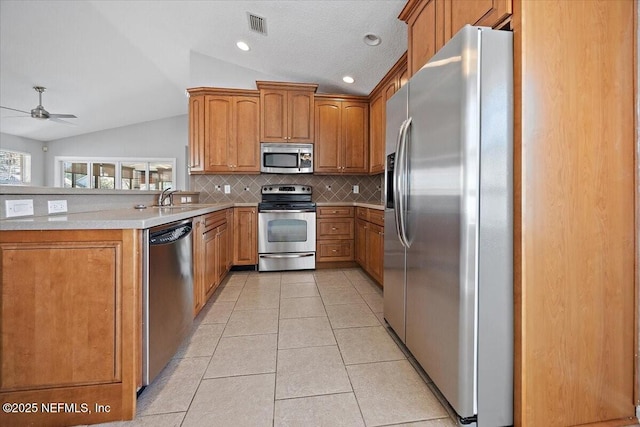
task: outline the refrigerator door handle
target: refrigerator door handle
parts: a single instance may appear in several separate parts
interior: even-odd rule
[[[394,210],[396,233],[401,244],[405,247],[405,243],[402,237],[402,233],[400,225],[400,211],[401,207],[400,202],[400,191],[399,187],[401,170],[401,163],[400,159],[402,142],[402,137],[404,129],[408,121],[405,119],[399,128],[396,146],[396,154],[394,171],[393,176],[393,193]]]
[[[399,206],[398,211],[399,223],[398,225],[400,233],[399,234],[403,246],[408,249],[411,246],[407,235],[406,222],[406,208],[407,188],[408,174],[407,165],[408,161],[407,152],[407,138],[409,129],[411,125],[412,119],[410,116],[404,123],[401,132],[400,144],[396,169],[400,169],[399,174],[399,185],[397,185],[399,197],[397,201]]]

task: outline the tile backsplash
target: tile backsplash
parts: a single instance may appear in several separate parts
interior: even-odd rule
[[[291,175],[266,174],[258,175],[191,175],[190,180],[190,190],[200,192],[199,203],[233,202],[238,203],[258,203],[261,198],[260,190],[262,185],[271,184],[277,185],[284,184],[296,184],[313,186],[313,202],[354,202],[381,203],[382,189],[384,183],[383,174],[368,176],[364,175],[348,176],[324,176],[307,174]],[[231,193],[224,194],[224,185],[230,185]],[[354,185],[359,185],[359,194],[354,194],[352,189]]]

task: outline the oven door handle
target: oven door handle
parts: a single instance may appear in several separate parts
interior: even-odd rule
[[[262,258],[280,258],[278,259],[287,258],[296,258],[309,257],[314,256],[314,253],[301,253],[299,254],[260,254],[259,257]]]
[[[316,211],[312,210],[260,210],[259,213],[313,213]]]

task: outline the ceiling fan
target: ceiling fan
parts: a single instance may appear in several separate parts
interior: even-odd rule
[[[69,125],[74,125],[73,123],[60,119],[67,118],[78,118],[72,114],[57,114],[49,113],[42,105],[42,94],[47,88],[39,86],[34,86],[33,88],[39,95],[39,104],[33,109],[30,112],[12,108],[0,106],[0,108],[19,112],[27,114],[30,114],[31,118],[42,120],[48,120]]]

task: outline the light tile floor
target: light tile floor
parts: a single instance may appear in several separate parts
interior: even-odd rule
[[[139,397],[136,419],[130,422],[103,424],[113,426],[251,426],[388,426],[455,427],[454,423],[429,387],[428,379],[420,375],[403,349],[396,344],[383,319],[382,290],[359,269],[274,273],[232,272],[195,320],[192,333],[159,376]]]

